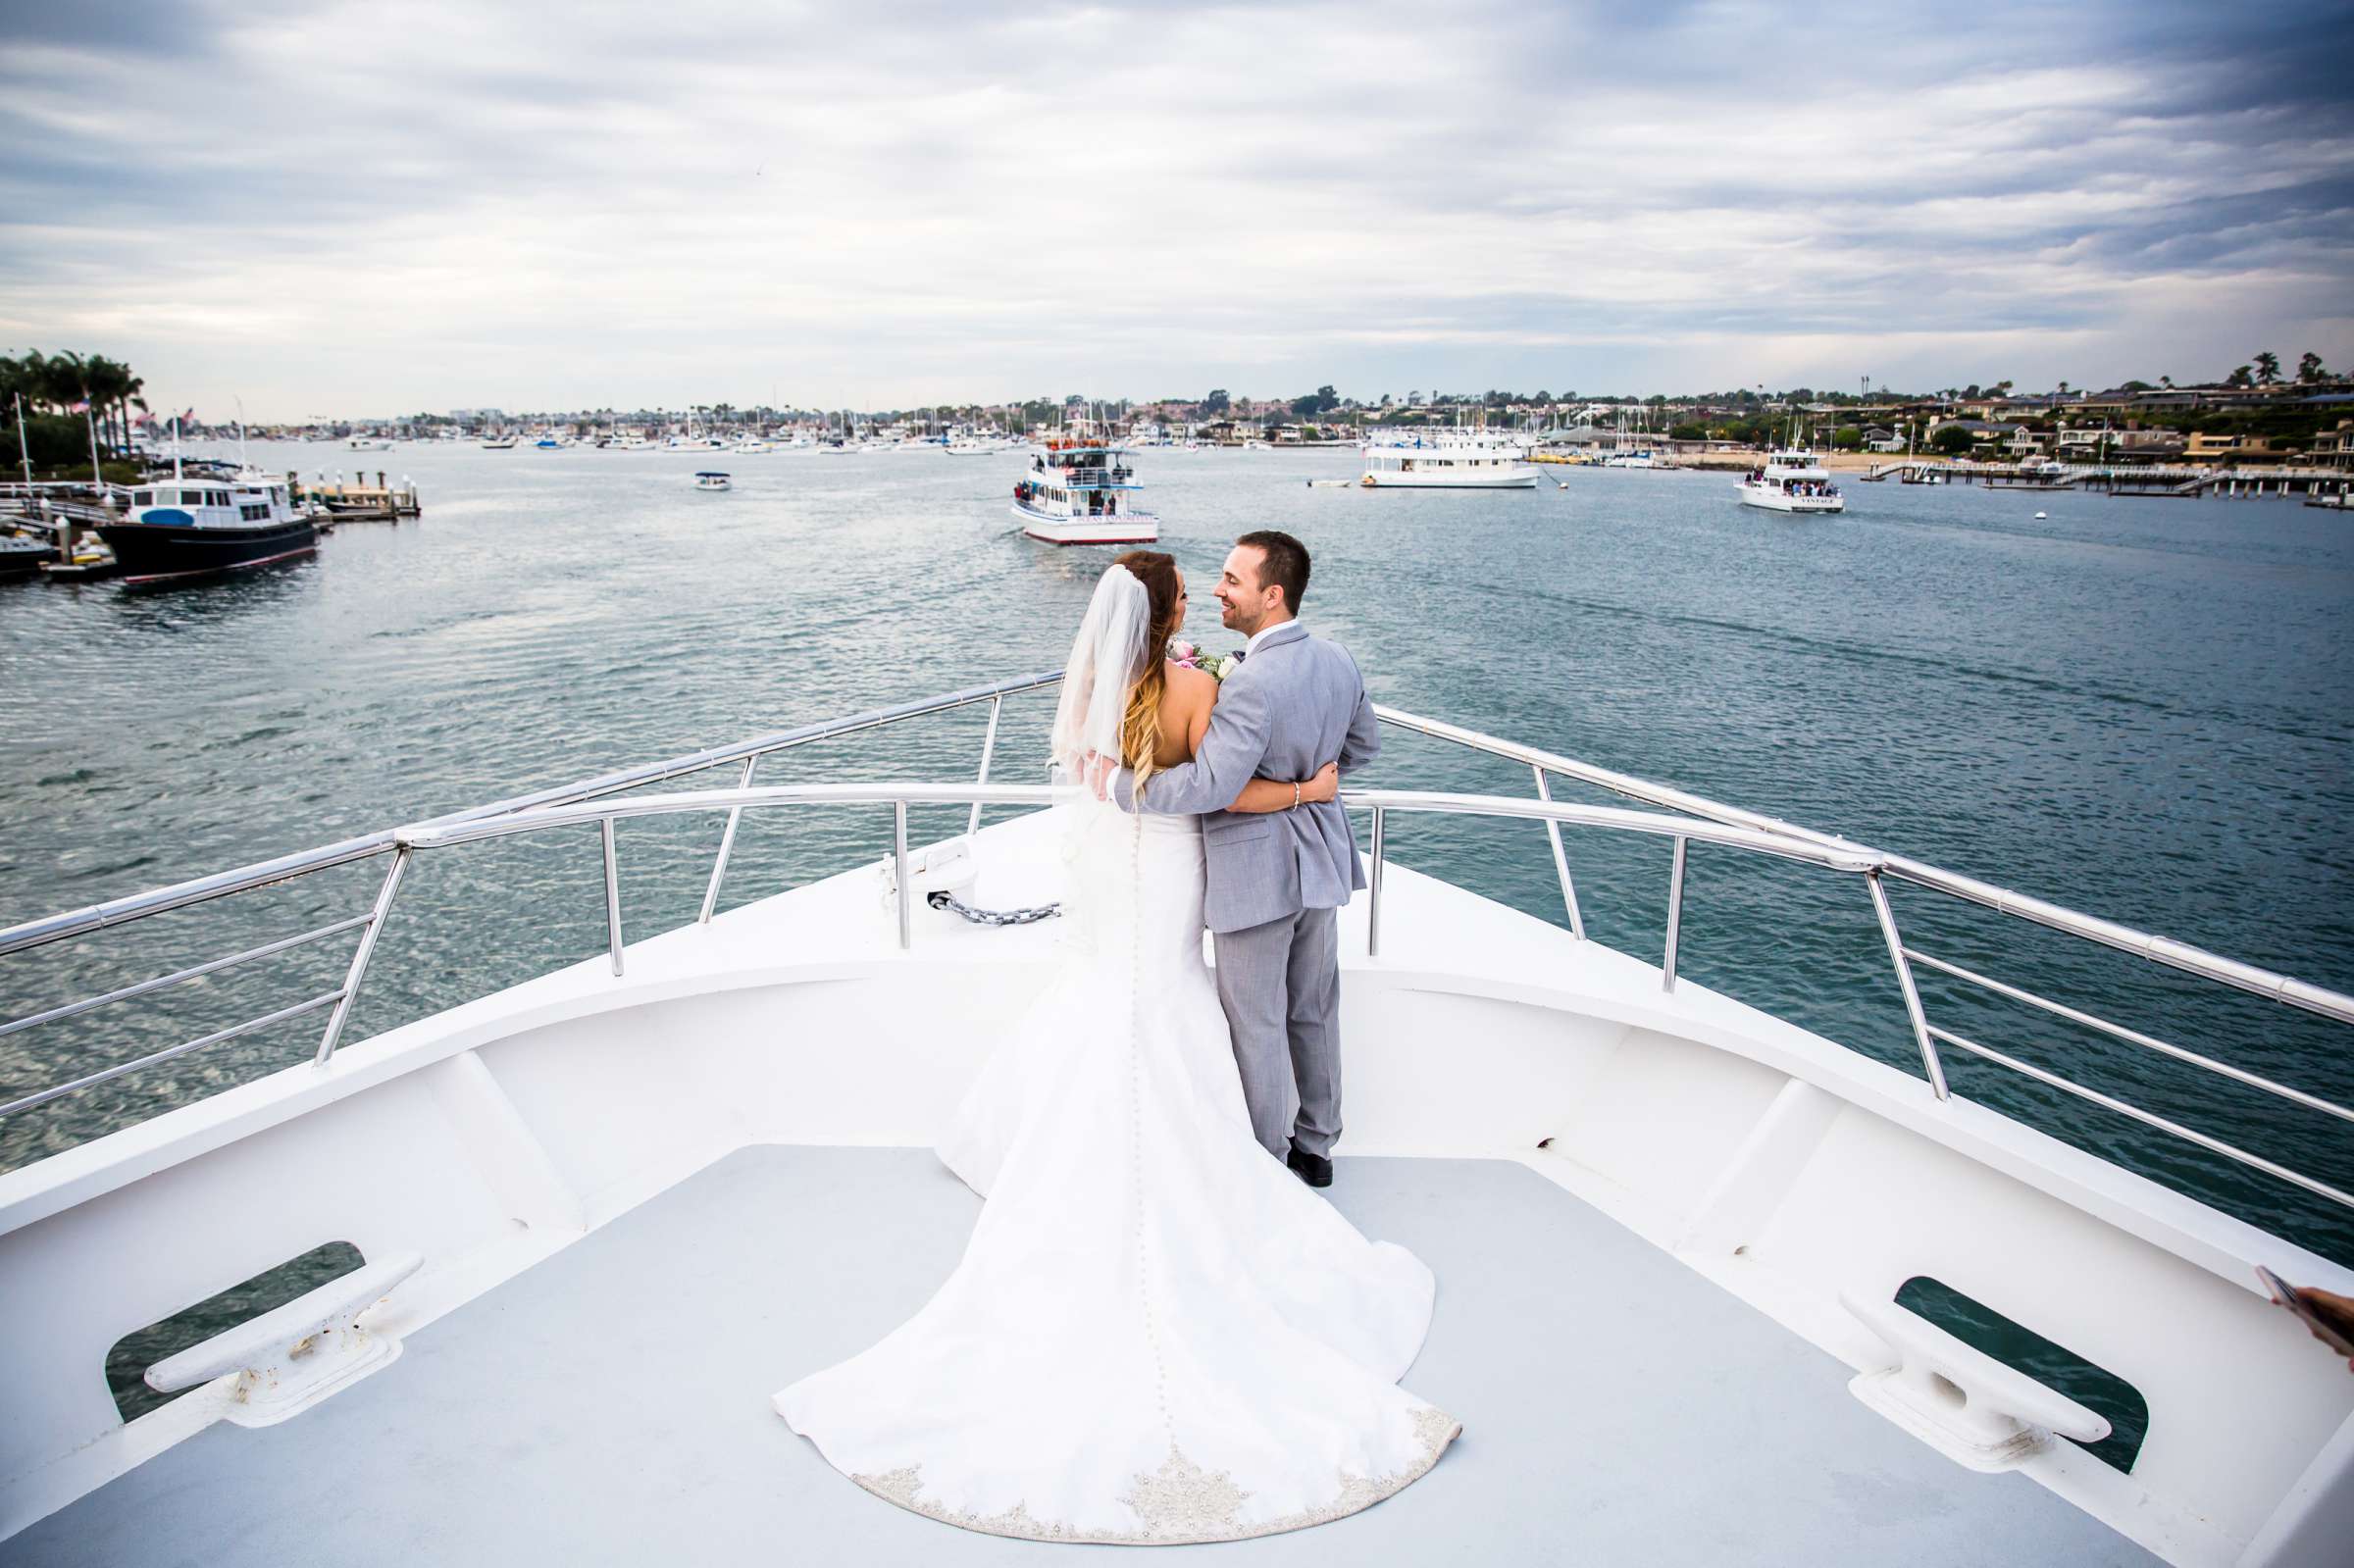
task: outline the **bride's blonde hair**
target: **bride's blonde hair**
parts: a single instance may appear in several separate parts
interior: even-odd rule
[[[1148,590],[1149,624],[1143,666],[1129,691],[1121,726],[1122,761],[1132,771],[1136,791],[1141,795],[1154,768],[1161,737],[1160,712],[1166,687],[1166,648],[1182,624],[1184,611],[1176,564],[1171,554],[1137,549],[1118,556],[1114,564],[1127,569]]]

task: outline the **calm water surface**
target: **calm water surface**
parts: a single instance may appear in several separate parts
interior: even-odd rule
[[[2354,536],[2344,517],[2282,502],[2151,500],[1854,483],[1844,518],[1800,522],[1736,507],[1728,475],[1571,471],[1533,494],[1369,493],[1304,483],[1355,473],[1352,451],[1138,454],[1169,548],[1205,582],[1235,531],[1270,524],[1301,534],[1316,556],[1306,620],[1356,651],[1378,699],[1832,831],[2341,988],[2354,988],[2349,831]],[[733,494],[695,494],[687,477],[709,457],[462,446],[358,454],[328,446],[256,447],[258,463],[307,474],[365,463],[420,484],[423,522],[340,529],[312,561],[241,581],[159,592],[34,583],[0,587],[0,925],[621,766],[1058,663],[1105,552],[1047,548],[1016,536],[1004,507],[1019,458],[736,456]],[[594,832],[429,854],[410,875],[347,1039],[598,951],[604,938]],[[1859,883],[1701,847],[1691,857],[1682,972],[1918,1072],[1899,1000]],[[2343,1031],[1899,886],[1897,912],[1914,943],[2338,1099],[2354,1095]],[[1933,1020],[2342,1186],[2354,1186],[2354,1138],[2339,1125],[1924,975]],[[0,961],[0,1005],[10,1017],[360,911],[383,870],[378,862]],[[333,988],[348,949],[338,941],[0,1040],[0,1099]],[[2349,1260],[2354,1225],[2331,1205],[1977,1062],[1947,1057],[1955,1087]],[[317,1016],[185,1056],[11,1119],[0,1131],[0,1165],[14,1166],[310,1053]],[[1561,902],[1541,829],[1416,819],[1396,829],[1397,858],[1558,921]],[[1568,848],[1592,935],[1655,960],[1663,935],[1667,846],[1571,832]],[[845,810],[755,818],[740,837],[728,904],[879,853],[880,814]],[[764,780],[963,775],[978,747],[979,710],[794,753]],[[624,825],[625,905],[633,938],[692,918],[718,828],[685,821]],[[1520,771],[1394,733],[1369,784],[1529,792]],[[1010,703],[1003,778],[1034,778],[1051,704]],[[1200,592],[1194,635],[1231,645]]]

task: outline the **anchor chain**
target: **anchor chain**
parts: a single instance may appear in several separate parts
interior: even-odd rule
[[[997,927],[1025,925],[1059,916],[1063,910],[1060,902],[1036,907],[1007,910],[989,910],[968,905],[946,890],[936,890],[925,895],[929,907],[948,910],[975,924]]]

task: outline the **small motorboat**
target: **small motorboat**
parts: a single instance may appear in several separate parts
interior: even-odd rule
[[[2033,514],[2033,519],[2039,521],[2048,519],[2048,514],[2043,511],[2038,511]]]
[[[732,481],[729,473],[716,471],[699,471],[694,476],[694,488],[706,491],[724,491],[732,488]]]
[[[43,563],[55,560],[57,552],[50,540],[29,534],[0,529],[0,579],[36,576]]]

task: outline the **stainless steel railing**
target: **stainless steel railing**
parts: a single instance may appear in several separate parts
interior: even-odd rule
[[[1682,790],[1386,706],[1376,706],[1378,717],[1393,726],[1533,768],[1540,796],[1548,774],[1559,774],[1646,803],[1762,834],[1854,853],[1872,863],[1865,878],[1923,1068],[1936,1098],[1950,1094],[1937,1046],[1946,1044],[2341,1204],[2354,1206],[2354,1194],[1928,1022],[1913,967],[1919,964],[1990,992],[2343,1121],[2354,1122],[2354,1109],[2026,990],[1910,946],[1902,938],[1882,882],[1890,877],[2336,1021],[2354,1024],[2354,997],[1932,866]],[[1583,936],[1573,885],[1557,826],[1548,826],[1573,936]],[[1680,887],[1684,860],[1680,843],[1671,873],[1671,887]],[[1676,934],[1672,892],[1668,944],[1670,970]]]
[[[332,1006],[314,1060],[332,1059],[410,861],[417,851],[591,822],[599,824],[608,952],[615,975],[624,967],[617,822],[638,817],[724,810],[727,818],[697,920],[712,919],[743,811],[798,804],[866,804],[891,806],[900,946],[913,940],[906,865],[907,809],[915,805],[970,805],[967,832],[977,829],[985,805],[1043,807],[1052,796],[1045,787],[989,784],[1004,697],[1054,686],[1060,672],[1048,672],[792,730],[343,841],[0,931],[2,955],[387,853],[392,859],[367,913],[0,1025],[0,1037],[355,930],[360,933],[342,986],[271,1013],[0,1104],[0,1117],[235,1037]],[[1950,1094],[1938,1046],[1957,1048],[2339,1203],[2354,1207],[2354,1194],[1929,1023],[1915,976],[1916,965],[2317,1112],[2354,1123],[2352,1109],[1920,951],[1903,941],[1883,883],[1891,877],[2341,1022],[2354,1022],[2354,999],[2276,973],[1706,797],[1390,707],[1376,712],[1386,724],[1531,768],[1536,799],[1412,791],[1345,791],[1344,805],[1371,814],[1367,952],[1380,955],[1389,815],[1400,812],[1527,819],[1544,823],[1572,938],[1587,936],[1561,830],[1565,825],[1669,837],[1673,845],[1661,971],[1663,989],[1675,988],[1687,845],[1714,843],[1863,877],[1929,1085],[1940,1101]],[[987,701],[991,708],[975,783],[754,786],[759,759],[787,749]],[[613,799],[623,791],[742,761],[736,788]],[[1552,800],[1550,778],[1577,780],[1680,816]]]
[[[394,828],[0,929],[0,955],[23,951],[387,854],[393,858],[368,911],[296,935],[1,1024],[0,1037],[154,992],[354,930],[361,932],[342,986],[292,1006],[1,1102],[1,1118],[219,1042],[331,1007],[314,1059],[323,1065],[334,1051],[411,857]],[[742,760],[747,785],[760,758],[779,752],[986,702],[992,711],[981,772],[986,777],[1003,698],[1056,685],[1061,672],[1049,671],[764,735],[449,814],[419,828],[492,819],[502,815],[592,800]],[[731,814],[699,918],[709,920],[725,875],[737,821]]]

